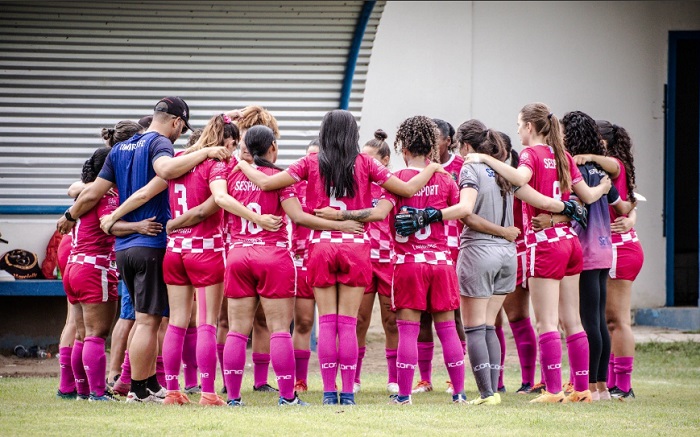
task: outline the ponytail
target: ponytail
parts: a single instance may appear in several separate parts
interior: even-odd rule
[[[546,144],[551,147],[554,152],[556,163],[558,178],[562,192],[570,192],[572,187],[569,164],[563,142],[559,120],[550,110],[548,106],[542,103],[532,103],[523,107],[520,112],[522,121],[531,123],[536,133],[544,137]]]
[[[623,127],[613,124],[605,120],[596,120],[599,132],[602,138],[607,144],[606,148],[607,156],[616,158],[625,166],[626,182],[628,193],[628,198],[631,202],[635,202],[634,190],[636,187],[636,181],[634,159],[632,152],[632,144],[631,139],[627,131]]]
[[[244,142],[256,165],[260,167],[266,167],[282,171],[281,167],[278,167],[268,160],[264,158],[270,148],[274,144],[276,140],[272,129],[262,125],[257,125],[250,128],[246,133]]]
[[[505,161],[509,155],[506,149],[506,145],[500,132],[487,129],[480,135],[481,139],[478,143],[470,144],[476,153],[481,153],[489,155],[501,161]],[[501,191],[501,195],[504,196],[512,191],[512,185],[502,176],[498,173],[496,173],[496,181]]]
[[[101,137],[104,141],[107,147],[111,147],[118,143],[122,142],[143,131],[145,129],[140,124],[129,120],[124,120],[119,122],[112,128],[102,128],[101,133]]]

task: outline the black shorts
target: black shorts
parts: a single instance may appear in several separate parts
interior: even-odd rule
[[[117,267],[132,299],[135,311],[147,314],[160,316],[168,306],[167,288],[163,278],[163,261],[166,248],[132,247],[116,252]]]

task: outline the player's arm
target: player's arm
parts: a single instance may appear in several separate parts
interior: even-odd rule
[[[619,161],[613,158],[605,156],[600,155],[588,154],[582,154],[572,157],[577,165],[583,165],[588,162],[593,162],[597,164],[614,179],[618,177],[620,173],[620,166]]]
[[[227,185],[227,181],[223,179],[219,179],[211,182],[209,186],[215,201],[218,206],[235,215],[257,224],[267,231],[277,231],[282,225],[282,217],[266,214],[261,215],[245,207],[238,201],[228,194]]]
[[[617,233],[624,233],[628,232],[636,225],[637,215],[637,210],[635,207],[628,215],[627,217],[621,216],[616,218],[614,222],[611,225],[611,231]]]
[[[572,221],[569,217],[559,214],[550,214],[542,213],[537,216],[533,217],[531,221],[533,230],[538,231],[548,228],[553,227],[557,224]]]
[[[320,209],[314,210],[314,214],[318,217],[324,218],[330,220],[351,220],[365,223],[381,221],[385,219],[394,207],[394,205],[391,201],[381,198],[375,207],[359,210],[338,210],[330,206]]]
[[[121,237],[137,233],[150,236],[155,236],[161,232],[162,232],[163,228],[161,223],[156,221],[156,216],[137,222],[129,222],[122,220],[118,220],[112,227],[109,234]]]
[[[532,172],[527,166],[522,166],[515,168],[487,154],[475,153],[469,153],[465,158],[465,163],[477,163],[481,162],[486,164],[502,176],[513,185],[519,187],[528,184],[532,177]]]
[[[167,222],[166,231],[170,233],[175,230],[186,227],[190,227],[200,223],[220,210],[221,208],[216,202],[214,196],[212,195],[204,202],[194,208],[189,209],[189,210],[177,217],[172,219]]]
[[[411,207],[402,207],[400,212],[395,217],[395,227],[398,234],[402,236],[408,236],[433,223],[445,220],[454,220],[461,219],[472,214],[478,192],[475,188],[465,187],[459,191],[459,201],[453,205],[443,209],[439,210],[433,207],[427,207],[423,209],[419,209]]]
[[[381,186],[388,191],[399,196],[406,197],[411,197],[423,188],[434,174],[438,172],[446,173],[441,164],[435,163],[431,163],[420,172],[414,176],[408,181],[404,181],[393,175],[388,179]]]
[[[90,185],[90,183],[86,184],[79,180],[75,182],[69,187],[67,195],[75,200],[85,188]]]
[[[583,179],[572,186],[572,190],[580,200],[589,205],[595,202],[610,191],[612,184],[610,179],[608,176],[604,176],[601,180],[599,185],[591,188]]]
[[[287,187],[296,183],[297,182],[288,172],[284,171],[279,172],[272,175],[267,175],[253,167],[246,161],[240,160],[233,171],[241,170],[246,176],[246,177],[263,191],[271,191]]]
[[[157,175],[144,186],[135,192],[121,204],[117,208],[114,212],[100,218],[100,227],[105,233],[110,234],[110,230],[115,223],[127,214],[137,209],[146,203],[158,194],[167,189],[168,183]]]
[[[285,212],[292,221],[298,225],[304,226],[311,229],[320,230],[336,230],[348,233],[362,234],[364,231],[364,227],[362,223],[352,220],[346,220],[338,221],[321,218],[304,212],[297,197],[292,197],[283,200],[281,204]]]
[[[191,153],[185,153],[175,157],[164,155],[157,157],[153,163],[153,168],[157,175],[163,179],[168,180],[179,177],[186,173],[207,158],[215,159],[221,161],[227,160],[232,152],[225,147],[207,147]]]
[[[514,226],[504,227],[500,226],[473,213],[460,220],[471,229],[481,233],[487,234],[506,239],[508,241],[513,242],[521,232],[518,228]]]
[[[93,183],[82,191],[75,202],[57,222],[57,229],[60,233],[64,234],[70,231],[75,224],[77,219],[87,212],[91,210],[100,200],[114,185],[113,183],[104,179],[98,177]],[[66,215],[68,215],[74,220],[69,220]]]

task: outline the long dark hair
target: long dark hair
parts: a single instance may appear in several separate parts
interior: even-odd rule
[[[616,125],[604,120],[597,120],[596,122],[601,136],[607,143],[607,156],[615,157],[621,161],[625,167],[627,190],[628,188],[628,200],[635,202],[634,190],[636,187],[636,181],[634,159],[632,152],[632,144],[631,139],[627,131],[623,127]]]
[[[513,149],[511,140],[510,136],[503,132],[497,132],[501,138],[503,142],[506,151],[510,158],[510,163],[512,167],[517,168],[519,163],[519,156],[518,152]]]
[[[93,155],[87,160],[85,162],[82,169],[81,180],[84,183],[89,183],[95,181],[103,166],[105,161],[111,150],[111,147],[102,147],[94,151]]]
[[[359,143],[359,132],[355,118],[349,111],[341,110],[335,110],[327,112],[322,121],[319,134],[320,143],[318,156],[319,170],[325,186],[326,195],[330,197],[354,197],[356,190],[356,182],[354,178],[355,161],[360,152]]]
[[[478,142],[470,143],[475,152],[489,155],[503,162],[509,155],[507,151],[500,132],[487,129],[478,138]],[[512,186],[504,177],[497,173],[496,174],[496,181],[501,191],[501,195],[504,196],[512,190]]]
[[[564,115],[561,121],[564,127],[564,145],[571,155],[587,154],[604,155],[604,150],[598,130],[595,121],[588,115],[580,111],[571,111]]]
[[[554,152],[559,183],[562,192],[571,192],[571,178],[568,159],[567,159],[561,134],[559,119],[554,115],[546,104],[542,103],[531,103],[523,107],[520,112],[521,120],[526,123],[531,122],[536,133],[543,136],[546,144],[552,148]]]
[[[266,126],[261,125],[257,125],[252,127],[246,132],[244,140],[246,146],[253,159],[255,164],[261,167],[266,167],[276,169],[281,171],[282,169],[278,167],[271,162],[264,158],[264,156],[272,146],[275,141],[274,131]]]

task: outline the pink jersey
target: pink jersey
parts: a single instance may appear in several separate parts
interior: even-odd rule
[[[99,257],[108,260],[114,260],[115,256],[114,247],[115,237],[111,235],[107,235],[100,229],[100,218],[106,215],[113,213],[119,205],[119,196],[104,195],[97,205],[79,218],[72,230],[72,243],[69,261],[73,259],[75,255],[86,255],[92,257]]]
[[[459,244],[460,236],[464,227],[463,223],[458,220],[450,220],[445,222],[447,237],[447,243],[449,248],[459,248]],[[457,183],[464,160],[459,154],[450,154],[450,158],[446,163],[442,164],[444,170],[448,172],[455,182]]]
[[[440,209],[459,203],[459,189],[456,183],[449,177],[443,174],[434,174],[426,185],[411,198],[397,197],[388,193],[383,196],[384,199],[391,200],[395,206],[392,216],[391,229],[395,236],[394,248],[396,253],[395,264],[414,263],[443,264],[452,265],[453,261],[448,247],[444,222],[436,222],[407,237],[403,237],[395,233],[393,216],[405,206],[423,209],[429,206]],[[420,169],[408,168],[397,172],[396,176],[403,181],[407,181],[420,172]]]
[[[367,223],[367,231],[370,241],[370,258],[372,262],[385,263],[391,262],[394,256],[392,232],[390,228],[390,217],[386,217],[383,221]],[[378,185],[373,183],[371,189],[374,206],[380,200],[386,191]]]
[[[211,195],[209,184],[216,180],[225,180],[228,172],[226,163],[210,159],[207,159],[182,176],[169,181],[169,198],[172,218],[177,217],[205,202]],[[222,233],[222,227],[223,211],[220,210],[194,226],[177,229],[168,235],[167,250],[178,253],[183,252],[201,253],[206,250],[223,251],[224,247]],[[176,156],[184,153],[180,152]]]
[[[292,252],[294,258],[295,266],[301,268],[302,270],[306,270],[306,261],[308,257],[308,241],[310,234],[310,229],[292,222],[291,224],[292,232],[291,244]],[[301,181],[294,186],[299,200],[303,210],[308,213],[313,213],[306,207],[306,199],[307,181]]]
[[[626,176],[626,169],[622,161],[616,158],[614,158],[618,163],[620,167],[620,172],[616,179],[612,180],[613,184],[618,191],[621,199],[625,200],[629,200],[629,195]],[[635,242],[639,241],[635,229],[633,228],[623,235],[615,232],[611,232],[611,241],[613,245],[619,245],[628,242]],[[615,210],[613,206],[609,206],[610,222],[614,223],[617,218],[621,216]]]
[[[555,155],[551,147],[544,145],[537,145],[524,148],[520,155],[519,167],[526,167],[531,170],[532,176],[529,185],[542,194],[560,200],[569,200],[570,192],[562,192],[558,178]],[[554,242],[564,239],[572,238],[576,235],[571,228],[570,223],[560,223],[551,228],[536,232],[532,228],[531,219],[542,213],[550,214],[549,212],[535,208],[523,202],[523,214],[522,218],[527,246],[531,246],[540,242]],[[568,162],[572,182],[572,186],[583,180],[579,170],[570,154],[565,151]]]
[[[249,209],[259,214],[270,214],[278,216],[285,216],[281,201],[297,196],[293,186],[273,191],[263,191],[247,178],[244,173],[239,171],[228,175],[228,193]],[[230,213],[227,226],[230,233],[231,247],[242,247],[260,245],[269,245],[288,248],[289,244],[287,227],[283,226],[277,231],[268,231],[256,224]],[[279,170],[266,167],[258,167],[256,168],[267,175],[275,175]]]
[[[378,161],[365,154],[359,154],[355,160],[354,177],[356,185],[354,197],[336,196],[330,197],[326,194],[324,181],[320,173],[317,153],[313,153],[292,164],[286,171],[297,181],[308,180],[306,204],[310,211],[330,206],[339,210],[360,210],[372,207],[371,182],[382,185],[392,176],[391,172]],[[317,231],[311,230],[310,237],[310,243],[326,242],[335,243],[368,243],[368,238],[366,232],[363,236],[335,231]]]

